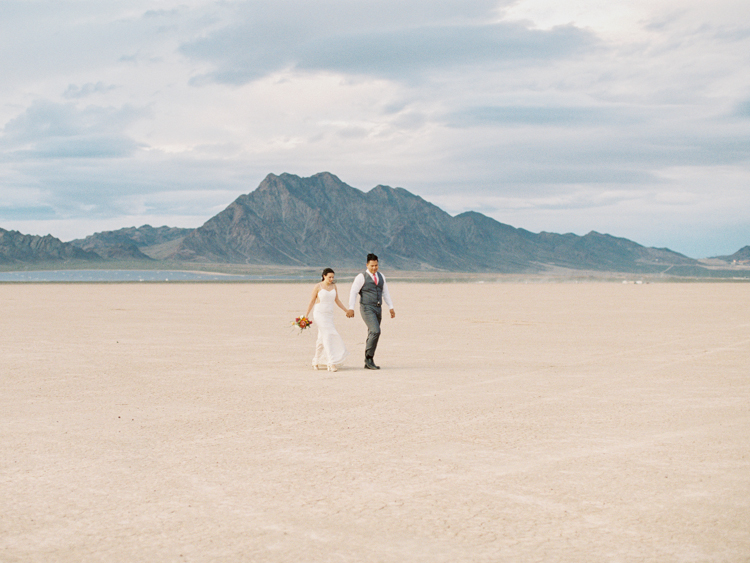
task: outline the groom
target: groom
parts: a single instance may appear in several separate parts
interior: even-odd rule
[[[382,319],[381,305],[384,301],[389,310],[391,318],[395,318],[395,312],[386,283],[384,276],[378,272],[378,257],[374,254],[367,254],[366,272],[358,274],[355,278],[350,293],[349,309],[345,315],[350,318],[354,317],[354,308],[358,293],[360,297],[360,310],[362,317],[368,328],[368,336],[365,349],[365,368],[375,370],[380,369],[374,362],[374,356],[380,335],[380,323]]]

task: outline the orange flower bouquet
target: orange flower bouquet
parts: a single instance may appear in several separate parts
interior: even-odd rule
[[[304,316],[298,317],[293,321],[293,326],[298,327],[301,332],[310,327],[313,323],[313,321],[309,319]]]

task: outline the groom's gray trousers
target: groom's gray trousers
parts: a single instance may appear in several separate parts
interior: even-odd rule
[[[373,358],[376,350],[381,331],[380,326],[382,318],[382,307],[375,305],[367,305],[360,304],[360,313],[368,329],[368,335],[365,350],[365,357]]]

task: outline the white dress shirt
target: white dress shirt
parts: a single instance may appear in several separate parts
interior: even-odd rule
[[[360,273],[355,278],[351,286],[349,305],[349,309],[353,310],[355,308],[357,296],[365,283],[364,273]],[[394,309],[384,275],[381,272],[382,282],[382,299],[388,309]],[[370,275],[368,271],[368,275]]]

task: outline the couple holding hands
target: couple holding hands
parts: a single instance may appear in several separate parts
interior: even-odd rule
[[[342,339],[336,330],[334,323],[334,304],[342,309],[348,318],[353,318],[357,296],[360,296],[360,313],[368,329],[368,335],[365,348],[364,368],[375,370],[380,369],[374,362],[374,356],[380,335],[380,323],[382,319],[382,303],[389,309],[391,318],[396,316],[384,276],[378,270],[378,257],[373,254],[367,254],[366,272],[358,274],[355,278],[350,291],[349,308],[345,307],[339,298],[334,278],[335,274],[331,268],[326,268],[322,274],[322,281],[315,286],[305,317],[309,318],[310,312],[313,311],[315,323],[319,326],[315,355],[312,361],[313,369],[326,369],[336,371],[343,362],[348,352]]]

